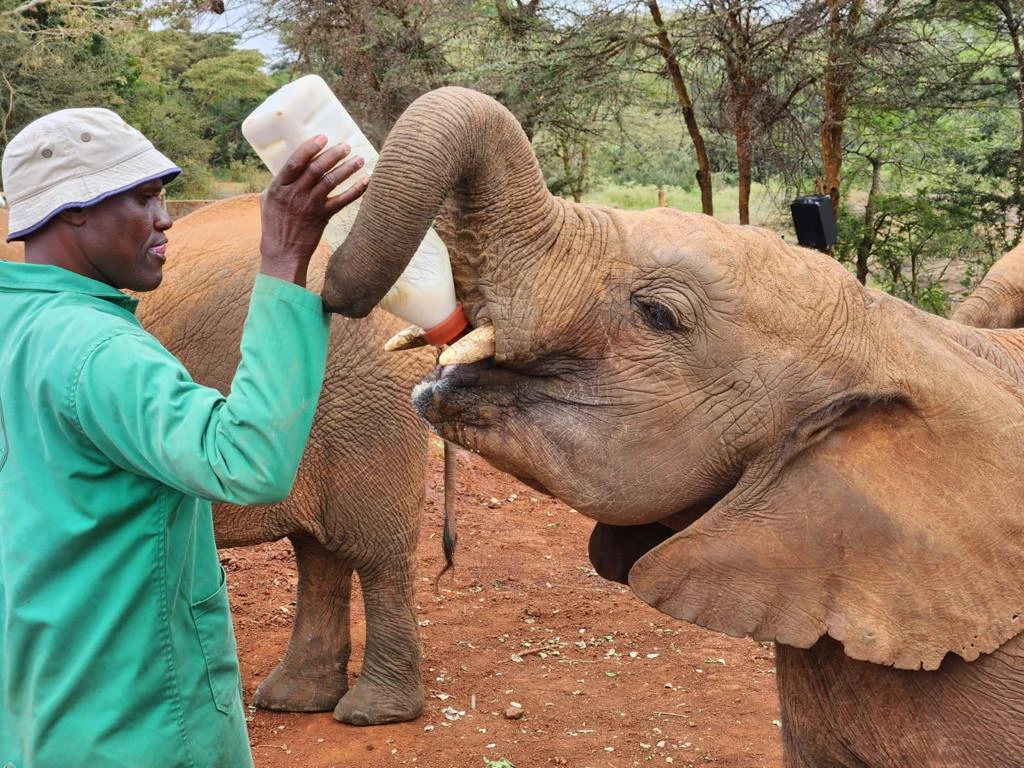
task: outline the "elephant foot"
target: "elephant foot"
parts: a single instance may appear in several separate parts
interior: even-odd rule
[[[361,726],[402,722],[415,719],[423,712],[423,689],[418,685],[410,690],[398,691],[388,688],[377,687],[361,679],[341,698],[334,710],[334,718],[341,722]]]
[[[312,678],[291,674],[284,670],[284,665],[280,663],[254,693],[253,704],[258,708],[276,711],[305,712],[324,712],[334,710],[348,689],[344,675],[337,679]]]

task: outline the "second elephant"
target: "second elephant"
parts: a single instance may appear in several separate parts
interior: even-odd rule
[[[1018,328],[1024,325],[1024,244],[1020,244],[1000,258],[989,270],[974,292],[960,305],[952,316],[953,320],[971,326],[985,328]]]
[[[255,705],[268,709],[311,712],[333,710],[337,720],[360,725],[405,721],[419,716],[423,702],[419,645],[413,592],[414,566],[427,463],[427,430],[410,405],[409,392],[416,378],[431,367],[427,350],[389,356],[381,350],[384,342],[399,326],[387,314],[376,313],[363,321],[333,320],[325,383],[308,443],[291,496],[279,505],[243,508],[217,505],[214,512],[218,546],[244,546],[288,537],[295,548],[299,580],[295,624],[286,656],[255,693]],[[170,240],[163,284],[157,291],[142,298],[138,312],[142,324],[179,358],[197,381],[226,391],[239,359],[239,341],[259,257],[260,224],[258,195],[249,195],[213,203],[178,221],[168,233]],[[352,572],[359,574],[366,615],[366,645],[363,665],[355,686],[348,688]],[[323,248],[310,263],[310,288],[317,291],[328,255]]]

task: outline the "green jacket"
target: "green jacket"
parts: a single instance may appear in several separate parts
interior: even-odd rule
[[[193,382],[181,363],[140,326],[133,313],[137,302],[109,286],[56,267],[0,262],[0,766],[19,768],[151,768],[252,766],[224,574],[216,556],[210,500],[244,504],[277,502],[289,493],[307,439],[324,374],[329,321],[316,294],[264,275],[256,279],[241,345],[241,360],[228,397]]]

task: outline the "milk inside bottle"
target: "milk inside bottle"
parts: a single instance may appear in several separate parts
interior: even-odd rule
[[[347,179],[333,194],[344,191],[364,175],[371,174],[378,158],[378,153],[321,77],[308,75],[287,84],[271,95],[242,122],[242,133],[270,171],[276,175],[293,151],[306,139],[319,134],[327,136],[327,147],[344,141],[351,146],[351,156],[361,156],[366,163],[357,173]],[[380,306],[389,312],[424,329],[427,340],[435,346],[452,342],[468,325],[460,305],[456,301],[449,257],[444,243],[431,228],[404,271],[381,301]],[[350,232],[361,201],[357,200],[332,218],[324,233],[324,240],[334,251]]]

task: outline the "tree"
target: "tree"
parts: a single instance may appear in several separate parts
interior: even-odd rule
[[[689,138],[679,132],[679,117],[672,97],[666,97],[660,109],[652,97],[652,107],[645,103],[632,106],[618,115],[615,127],[607,132],[604,140],[595,148],[594,157],[597,172],[605,177],[627,184],[653,185],[662,190],[670,186],[692,191],[696,184],[697,172],[695,162],[688,149]]]
[[[105,1],[22,3],[0,12],[0,109],[0,150],[4,149],[8,140],[27,123],[53,110],[71,106],[103,104],[118,108],[131,88],[135,71],[132,59],[113,42],[113,36],[135,24],[135,4],[130,2]]]
[[[254,154],[241,132],[241,122],[275,88],[272,79],[262,71],[263,57],[258,51],[232,49],[227,55],[201,59],[192,64],[181,76],[181,89],[189,95],[198,112],[208,118],[202,135],[216,146],[212,158],[215,164],[225,167],[236,161],[243,161],[254,158]]]
[[[460,15],[470,6],[470,0],[457,0],[453,2],[401,0],[262,0],[261,4],[268,23],[280,36],[283,43],[294,51],[294,60],[284,68],[318,73],[325,79],[371,141],[379,148],[394,121],[417,96],[443,83],[452,70],[446,56],[446,40],[460,28]]]
[[[720,99],[720,127],[730,129],[734,137],[739,194],[738,204],[740,224],[749,224],[749,204],[755,148],[760,140],[789,109],[795,99],[814,79],[790,66],[794,59],[810,50],[809,33],[815,26],[812,22],[814,8],[783,2],[767,5],[751,0],[699,0],[693,5],[698,12],[689,14],[696,37],[694,44],[699,56],[719,62],[724,82]]]
[[[178,195],[201,196],[209,193],[214,168],[226,169],[236,162],[256,164],[256,155],[240,133],[241,121],[274,87],[274,81],[262,71],[263,57],[258,52],[237,49],[238,36],[224,33],[204,34],[170,28],[157,31],[138,29],[124,36],[121,44],[137,61],[137,73],[134,85],[126,97],[123,115],[183,168],[182,180],[173,189]]]
[[[934,274],[929,262],[945,265],[937,271],[963,269],[968,285],[995,257],[1016,242],[1019,199],[1012,176],[1019,164],[1014,146],[1020,146],[1020,127],[1015,94],[999,83],[1000,59],[1011,47],[998,44],[994,30],[971,26],[963,12],[965,4],[903,3],[867,3],[857,25],[850,21],[844,46],[857,63],[842,70],[842,97],[832,104],[842,104],[842,120],[832,120],[832,138],[841,137],[841,152],[830,167],[827,150],[822,150],[827,183],[842,183],[842,202],[837,209],[842,233],[835,255],[853,264],[858,278],[865,283],[872,275],[881,285],[916,302],[939,308],[939,290],[950,290],[949,283],[921,287],[920,276]],[[867,200],[858,212],[845,198],[856,187],[867,188]],[[907,272],[898,280],[893,274],[896,267]],[[826,105],[824,114],[841,114]],[[823,121],[823,139],[830,121]]]
[[[977,31],[983,31],[1008,44],[1008,46],[989,46],[981,63],[992,62],[1003,74],[1005,87],[1012,89],[1020,129],[1015,156],[1010,162],[1008,175],[1012,189],[1011,196],[1016,212],[1013,231],[1012,244],[1019,242],[1024,231],[1024,37],[1024,8],[1021,3],[1010,0],[981,0],[969,3],[959,3],[948,0],[933,0],[925,5],[929,12],[947,15],[951,18],[968,25]]]
[[[831,197],[834,211],[840,209],[844,147],[844,133],[851,102],[872,89],[870,81],[880,78],[890,78],[914,59],[912,51],[922,52],[919,42],[913,39],[910,22],[921,18],[921,5],[910,0],[888,0],[884,2],[866,2],[862,0],[826,0],[827,15],[825,27],[826,57],[822,75],[822,114],[820,126],[821,155],[824,192]]]
[[[874,235],[874,252],[880,268],[879,277],[884,290],[936,314],[946,315],[950,307],[949,294],[943,284],[948,270],[970,244],[970,217],[961,210],[938,205],[925,194],[878,196],[876,202],[878,211]]]
[[[693,144],[697,163],[696,180],[701,192],[702,210],[706,215],[713,215],[713,196],[711,182],[711,165],[704,139],[690,95],[658,4],[656,0],[647,0],[647,4],[656,31],[652,47],[655,47],[664,60],[666,71],[671,81],[690,137]]]

